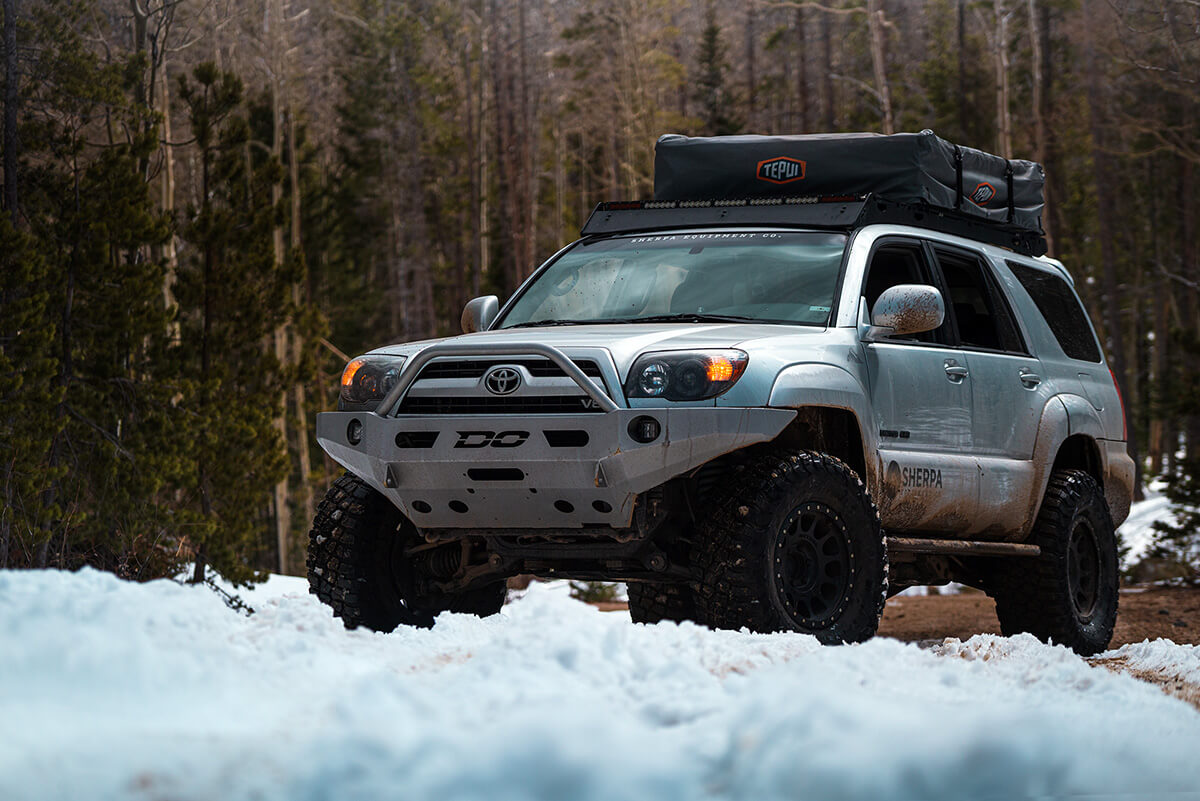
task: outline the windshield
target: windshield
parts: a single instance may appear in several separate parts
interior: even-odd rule
[[[847,238],[844,234],[804,232],[696,232],[605,239],[576,246],[543,271],[516,301],[499,327],[587,323],[720,320],[773,322],[827,326]]]

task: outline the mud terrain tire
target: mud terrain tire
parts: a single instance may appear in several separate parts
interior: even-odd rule
[[[414,564],[402,554],[404,547],[417,540],[417,530],[392,504],[363,481],[348,473],[336,480],[319,505],[310,534],[307,565],[310,592],[331,607],[349,630],[361,626],[380,632],[390,632],[399,625],[430,627],[439,611],[452,611],[487,616],[500,612],[507,592],[503,581],[456,595],[417,597],[412,589]]]
[[[1115,625],[1119,590],[1116,539],[1113,523],[1102,489],[1092,476],[1081,470],[1058,470],[1051,476],[1043,503],[1028,542],[1041,546],[1040,557],[1005,559],[993,568],[987,590],[995,600],[1001,630],[1006,637],[1026,631],[1045,641],[1066,645],[1082,655],[1092,655],[1107,649]]]
[[[802,451],[775,455],[739,469],[726,494],[714,507],[714,514],[702,528],[699,554],[701,589],[709,626],[767,632],[790,630],[814,634],[823,643],[861,642],[876,634],[887,592],[887,553],[878,513],[859,476],[840,460],[817,452]]]
[[[655,582],[630,582],[627,586],[627,591],[630,615],[633,622],[652,624],[665,620],[677,622],[690,621],[703,623],[703,615],[694,590],[687,584]]]

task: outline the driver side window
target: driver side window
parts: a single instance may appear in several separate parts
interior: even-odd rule
[[[885,243],[874,252],[869,265],[862,293],[866,300],[869,313],[873,314],[876,302],[886,289],[901,284],[932,284],[923,248],[918,243]],[[899,337],[888,337],[889,341],[937,343],[942,341],[941,334],[945,327],[945,322],[940,329]]]

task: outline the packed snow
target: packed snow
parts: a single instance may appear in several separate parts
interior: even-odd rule
[[[633,625],[623,613],[603,613],[570,598],[565,585],[536,585],[492,619],[444,614],[432,630],[400,629],[388,635],[346,630],[295,580],[277,578],[248,598],[257,611],[251,617],[229,610],[211,590],[163,581],[136,585],[89,569],[81,572],[0,572],[0,799],[175,799],[360,799],[366,800],[543,799],[823,799],[1200,798],[1200,711],[1148,684],[1026,637],[979,636],[926,649],[880,638],[859,646],[820,647],[812,637],[711,631],[691,624]],[[1126,647],[1115,654],[1188,677],[1200,671],[1198,649],[1162,641]]]

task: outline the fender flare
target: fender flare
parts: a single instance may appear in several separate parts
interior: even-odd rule
[[[1099,414],[1089,400],[1078,395],[1070,394],[1061,394],[1056,396],[1064,406],[1067,412],[1069,423],[1070,435],[1083,434],[1096,441],[1105,439],[1103,423]]]
[[[770,393],[768,406],[780,408],[822,407],[848,410],[856,419],[864,451],[863,455],[867,473],[863,478],[872,494],[877,492],[880,473],[877,456],[879,443],[877,434],[870,424],[873,419],[867,391],[853,374],[840,367],[818,362],[793,364],[778,372]]]

